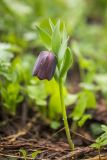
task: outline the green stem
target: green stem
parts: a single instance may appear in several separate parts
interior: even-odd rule
[[[67,118],[66,110],[64,102],[63,88],[63,83],[61,78],[59,81],[59,88],[60,96],[62,111],[63,117],[65,129],[68,142],[71,149],[72,150],[74,150],[74,145],[72,141],[69,128]]]
[[[98,148],[99,160],[101,160],[101,157],[100,148]]]

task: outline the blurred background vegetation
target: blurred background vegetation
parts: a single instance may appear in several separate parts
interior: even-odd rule
[[[57,83],[53,80],[49,83],[48,81],[44,81],[40,82],[37,78],[32,78],[32,69],[35,63],[36,57],[41,50],[45,50],[43,43],[40,40],[39,36],[35,27],[35,23],[40,25],[47,30],[49,25],[48,23],[49,17],[54,21],[60,19],[65,22],[69,37],[69,45],[71,49],[74,56],[74,60],[73,69],[69,71],[68,75],[67,88],[68,89],[64,88],[65,98],[65,103],[68,107],[74,104],[73,112],[69,111],[69,117],[71,117],[76,121],[78,121],[78,125],[82,126],[87,119],[92,117],[84,112],[90,108],[96,108],[96,102],[99,97],[106,100],[107,96],[107,27],[107,0],[53,0],[55,1],[49,0],[1,0],[0,2],[0,104],[1,112],[0,119],[3,120],[4,118],[4,114],[7,114],[15,116],[18,108],[22,107],[23,109],[23,104],[26,104],[26,108],[32,108],[46,117],[50,120],[51,127],[56,128],[59,126],[58,119],[59,121],[61,110],[60,105],[58,88]]]

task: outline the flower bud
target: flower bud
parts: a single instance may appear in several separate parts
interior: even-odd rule
[[[36,76],[41,80],[47,79],[48,80],[52,79],[53,76],[55,71],[56,65],[56,58],[54,54],[48,51],[44,51],[40,52],[40,53],[37,59],[36,63],[34,67],[33,74],[33,76]]]

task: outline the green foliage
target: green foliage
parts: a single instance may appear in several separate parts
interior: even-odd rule
[[[1,42],[0,50],[1,48],[0,57],[1,58],[0,61],[1,61],[0,66],[0,86],[1,90],[0,91],[0,95],[2,100],[2,104],[5,109],[12,114],[15,115],[16,111],[16,109],[19,103],[23,101],[24,97],[24,96],[22,93],[26,94],[26,88],[28,83],[31,78],[31,72],[32,68],[30,64],[31,63],[32,65],[33,60],[33,56],[27,56],[27,55],[23,57],[17,57],[12,61],[13,56],[14,58],[13,52],[11,52],[9,51],[13,49],[12,48],[10,44],[2,44]],[[23,82],[23,87],[22,85]],[[25,88],[24,86],[25,84]]]
[[[90,130],[93,136],[93,137],[97,138],[98,136],[102,134],[101,124],[97,122],[93,122],[90,126]]]
[[[66,50],[64,59],[61,67],[61,69],[60,73],[61,71],[60,76],[63,77],[64,77],[65,74],[67,74],[67,72],[71,65],[73,60],[72,61],[72,57],[71,52],[69,46]]]
[[[107,126],[103,125],[101,126],[103,133],[101,134],[102,135],[97,138],[95,143],[90,146],[97,149],[101,149],[100,148],[105,146],[106,144],[107,146]]]
[[[85,123],[87,120],[92,118],[90,114],[86,114],[84,113],[82,117],[78,122],[78,126],[82,127]]]
[[[13,57],[13,55],[10,51],[11,47],[11,45],[6,43],[0,43],[0,75],[6,78],[6,79],[10,79],[8,72],[8,68],[10,67],[10,61]]]
[[[1,44],[1,50],[0,54],[1,58],[0,71],[1,80],[0,85],[1,91],[0,89],[0,94],[2,101],[2,105],[6,111],[14,115],[15,115],[16,111],[16,109],[21,102],[23,102],[25,97],[28,97],[30,101],[34,102],[38,107],[37,107],[39,112],[40,111],[46,116],[52,120],[54,120],[56,116],[56,115],[61,114],[60,102],[59,97],[59,88],[57,83],[53,80],[52,81],[50,85],[46,80],[43,84],[37,79],[32,78],[32,69],[34,62],[34,56],[32,55],[28,55],[28,54],[20,56],[15,56],[12,51],[10,53],[11,48],[11,44]],[[65,100],[67,105],[72,104],[72,99],[65,89],[64,88],[65,96]],[[49,104],[47,104],[47,97],[49,96]],[[57,116],[57,120],[59,120],[60,116]],[[50,107],[47,111],[47,105]]]
[[[36,26],[38,31],[39,31],[40,37],[42,42],[45,46],[45,47],[49,49],[51,44],[51,39],[48,33],[40,27],[38,26]]]
[[[94,93],[89,90],[85,90],[81,91],[78,95],[78,98],[77,103],[73,111],[70,116],[71,117],[72,117],[74,121],[77,121],[79,126],[83,126],[86,120],[91,118],[91,115],[87,114],[85,114],[85,111],[88,109],[92,109],[90,108],[95,109],[96,107],[96,99]]]
[[[37,150],[33,152],[32,152],[31,156],[34,160],[37,156],[37,155],[41,153],[43,151]]]
[[[55,53],[58,57],[59,48],[61,44],[61,40],[60,27],[60,21],[58,21],[56,25],[54,27],[52,31],[52,49],[53,53]]]
[[[65,80],[66,76],[68,70],[72,64],[72,56],[71,51],[69,47],[67,47],[67,42],[68,40],[66,31],[64,23],[63,24],[61,29],[61,24],[59,19],[55,24],[54,24],[51,19],[49,19],[49,23],[51,30],[50,35],[49,33],[45,34],[43,33],[46,33],[46,30],[43,30],[38,27],[36,28],[39,28],[39,32],[41,36],[43,42],[46,44],[48,37],[49,34],[51,39],[51,44],[50,48],[55,56],[56,54],[57,64],[57,68],[55,77],[56,83],[55,81],[51,81],[49,84],[51,87],[51,91],[49,88],[48,91],[49,91],[48,94],[50,96],[49,103],[49,108],[48,115],[51,119],[55,119],[55,120],[59,119],[54,115],[57,115],[57,113],[60,113],[61,115],[62,111],[60,98],[59,89],[59,83],[60,79],[61,79]],[[64,95],[65,96],[67,95],[67,91],[63,89]],[[55,128],[56,128],[57,124],[55,127],[52,125],[51,126]],[[39,99],[38,97],[37,99]],[[51,123],[53,124],[55,123]],[[48,86],[47,87],[48,89]]]
[[[24,160],[28,159],[27,158],[27,151],[26,150],[22,148],[21,150],[20,148],[20,151],[22,154],[24,158]]]
[[[60,123],[57,121],[52,121],[50,125],[52,129],[58,129],[60,127]]]
[[[59,118],[60,120],[61,109],[59,100],[59,96],[57,83],[52,81],[50,85],[46,81],[41,84],[37,79],[32,78],[32,68],[34,63],[35,57],[33,54],[39,53],[39,51],[43,48],[40,46],[44,46],[48,49],[53,51],[58,57],[58,64],[60,69],[56,68],[55,79],[58,81],[59,76],[63,77],[65,81],[66,73],[71,65],[72,67],[72,63],[78,64],[79,68],[80,77],[81,81],[78,85],[81,87],[81,91],[75,94],[69,94],[64,86],[63,91],[64,89],[65,103],[67,105],[76,104],[73,111],[70,115],[74,120],[78,121],[78,125],[82,126],[88,118],[92,116],[86,113],[87,109],[94,109],[94,106],[96,106],[95,97],[96,92],[100,91],[106,101],[107,95],[107,89],[106,85],[107,77],[107,61],[106,63],[107,47],[106,37],[107,33],[107,10],[106,12],[107,2],[104,0],[90,0],[90,2],[85,0],[56,0],[52,1],[48,0],[28,0],[24,1],[14,0],[1,0],[0,3],[0,69],[0,107],[1,107],[8,112],[15,115],[18,106],[26,99],[30,108],[33,102],[36,109],[44,114],[55,123],[52,124],[52,128],[56,128]],[[34,28],[36,23],[37,29],[36,31]],[[69,42],[69,47],[67,50],[67,45]],[[48,22],[49,16],[50,17],[49,24]],[[67,37],[67,33],[69,34],[69,38]],[[50,97],[48,102],[47,97]],[[38,32],[40,36],[39,39]],[[58,20],[61,19],[61,22]],[[64,22],[63,24],[62,19]]]
[[[65,56],[66,56],[66,53],[65,53],[66,52],[66,50],[69,50],[69,49],[67,49],[67,42],[68,42],[67,31],[66,31],[65,24],[63,22],[62,41],[61,41],[61,44],[59,48],[59,52],[58,52],[58,59],[59,59],[59,63],[61,62],[63,57],[64,57],[64,54],[65,54]],[[68,52],[70,52],[68,51]],[[69,47],[68,47],[69,48]],[[66,57],[65,58],[66,58]]]
[[[21,95],[20,94],[20,89],[21,91],[20,85],[19,85],[16,83],[12,83],[11,85],[11,83],[7,85],[7,88],[2,88],[1,93],[3,103],[4,107],[7,107],[5,108],[13,114],[15,114],[16,110],[16,108],[17,104],[21,102],[23,100],[23,96]]]
[[[31,80],[30,84],[27,86],[27,90],[25,91],[27,91],[27,95],[28,95],[30,99],[34,100],[37,105],[44,106],[45,108],[46,104],[46,100],[47,94],[46,93],[44,84],[40,83],[37,79],[36,81],[32,80]]]
[[[36,159],[34,158],[38,157],[36,156],[42,152],[39,150],[34,151],[30,154],[28,154],[26,150],[22,148],[19,150],[22,155],[24,159],[25,160],[29,159],[30,158]]]
[[[65,25],[63,22],[62,29],[61,31],[61,23],[59,19],[56,23],[56,24],[53,23],[51,19],[49,19],[49,24],[52,31],[49,33],[46,32],[46,30],[44,30],[40,27],[37,26],[37,28],[39,31],[40,36],[44,45],[48,47],[46,48],[52,50],[52,51],[56,56],[58,65],[57,63],[57,69],[55,78],[58,82],[59,77],[60,77],[64,78],[68,70],[72,64],[72,59],[73,59],[71,51],[69,47],[67,47],[68,38],[67,35],[65,27]],[[52,42],[51,43],[51,44],[48,43]],[[50,48],[49,46],[50,44]]]

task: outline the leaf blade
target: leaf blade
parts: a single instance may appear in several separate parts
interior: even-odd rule
[[[45,30],[38,26],[36,26],[37,29],[39,33],[40,37],[42,41],[45,45],[45,47],[49,49],[51,45],[51,37],[50,36]]]
[[[72,64],[73,63],[73,59],[71,53],[69,46],[66,50],[65,56],[63,62],[60,74],[61,77],[63,77],[66,73],[69,68]]]
[[[60,28],[60,21],[58,21],[54,28],[54,29],[52,33],[52,50],[56,55],[57,57],[59,49],[61,42]]]

